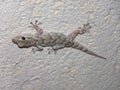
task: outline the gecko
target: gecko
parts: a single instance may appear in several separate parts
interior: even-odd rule
[[[66,35],[62,33],[54,32],[48,32],[48,33],[43,30],[40,26],[39,24],[41,23],[37,21],[39,20],[35,20],[35,22],[30,22],[30,23],[32,26],[36,31],[36,33],[34,34],[30,34],[18,35],[12,38],[12,42],[18,46],[20,48],[24,48],[35,47],[31,49],[35,52],[36,51],[43,51],[44,46],[45,47],[49,47],[48,50],[49,55],[51,52],[55,52],[55,54],[58,50],[66,48],[71,48],[82,51],[90,55],[101,58],[101,59],[105,59],[107,58],[103,57],[88,49],[84,46],[78,42],[74,40],[76,39],[75,38],[79,35],[81,35],[87,32],[91,29],[91,25],[90,27],[89,23],[83,24],[83,26],[81,27],[79,27],[71,32],[70,34]]]

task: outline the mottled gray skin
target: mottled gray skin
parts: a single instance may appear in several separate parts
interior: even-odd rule
[[[14,43],[20,48],[27,48],[32,47],[36,47],[36,50],[35,48],[33,49],[34,53],[36,51],[42,51],[43,49],[43,47],[52,47],[52,48],[51,50],[50,48],[48,49],[49,51],[48,53],[52,52],[51,51],[52,50],[56,53],[57,50],[65,48],[65,47],[68,48],[70,47],[71,48],[77,49],[82,51],[88,54],[104,59],[107,59],[103,57],[99,55],[98,55],[95,53],[89,50],[88,49],[77,42],[75,41],[74,40],[78,34],[83,34],[88,31],[91,27],[88,23],[83,25],[83,27],[79,27],[79,28],[75,30],[71,33],[69,35],[65,35],[61,33],[52,32],[48,33],[43,32],[43,28],[42,30],[38,25],[38,21],[36,19],[35,23],[32,23],[31,21],[31,23],[33,27],[37,32],[37,33],[33,35],[27,34],[23,35],[19,35],[13,38],[12,41]]]

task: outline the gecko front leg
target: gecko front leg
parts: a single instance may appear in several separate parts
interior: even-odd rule
[[[41,46],[37,46],[37,44],[35,48],[32,48],[32,52],[35,53],[37,51],[43,51],[43,48]]]
[[[43,29],[38,25],[42,23],[37,21],[39,20],[35,20],[35,23],[31,22],[30,23],[37,32],[38,34],[42,34],[43,33]]]

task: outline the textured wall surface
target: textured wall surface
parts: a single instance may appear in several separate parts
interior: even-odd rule
[[[0,0],[0,90],[120,90],[120,0]],[[90,33],[85,34],[76,38],[76,40],[91,50],[107,58],[107,60],[100,59],[89,55],[77,50],[69,49],[65,49],[58,51],[57,55],[52,54],[48,55],[46,49],[42,52],[37,52],[34,54],[32,53],[31,48],[25,49],[19,49],[16,45],[11,42],[11,38],[18,34],[22,32],[31,33],[36,32],[29,26],[30,21],[33,21],[37,19],[42,22],[42,27],[48,32],[60,32],[66,34],[71,32],[78,27],[89,21],[92,26]]]

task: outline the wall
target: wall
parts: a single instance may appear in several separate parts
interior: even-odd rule
[[[120,90],[120,0],[0,0],[0,90]],[[66,34],[68,34],[78,27],[87,22],[89,22],[92,26],[91,32],[77,37],[76,40],[91,50],[95,52],[100,55],[104,56],[108,59],[105,60],[89,55],[77,50],[71,49],[65,49],[58,51],[56,55],[52,54],[48,55],[46,49],[42,52],[37,52],[34,54],[32,53],[31,48],[25,49],[21,49],[11,42],[11,38],[21,33],[33,33],[36,31],[28,26],[30,26],[29,22],[37,19],[42,23],[41,27],[48,32],[60,32]]]

